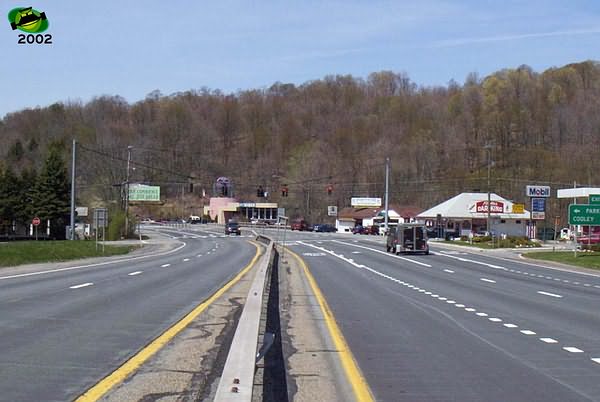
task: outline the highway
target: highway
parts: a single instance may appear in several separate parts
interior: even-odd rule
[[[19,274],[3,275],[0,269],[0,335],[2,350],[0,357],[0,401],[66,401],[74,399],[111,372],[207,298],[251,262],[256,253],[256,247],[247,241],[249,236],[232,236],[225,239],[220,231],[201,231],[197,227],[195,231],[159,230],[176,242],[173,250],[149,257],[139,258],[121,257],[118,262],[88,266],[84,263],[73,264],[67,269],[39,269],[46,272],[32,275],[29,271]]]
[[[600,401],[600,277],[547,268],[538,263],[493,257],[491,253],[472,252],[432,246],[432,255],[395,255],[385,252],[382,238],[372,236],[287,232],[287,245],[302,257],[309,267],[334,314],[336,320],[376,400],[417,402],[450,401],[557,401]]]

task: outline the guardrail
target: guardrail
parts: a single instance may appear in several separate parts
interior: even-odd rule
[[[269,237],[259,235],[256,240],[263,241],[268,241],[265,254],[260,262],[260,266],[251,285],[242,313],[239,320],[216,393],[214,401],[220,402],[233,401],[251,401],[253,388],[260,320],[263,307],[263,294],[272,254],[273,242]]]

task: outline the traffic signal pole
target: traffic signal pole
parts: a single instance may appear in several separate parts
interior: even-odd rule
[[[385,215],[384,220],[384,233],[388,233],[388,224],[389,196],[389,164],[390,160],[389,157],[386,157],[385,170]]]

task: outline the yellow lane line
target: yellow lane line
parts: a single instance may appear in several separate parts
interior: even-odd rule
[[[318,302],[330,334],[336,348],[339,352],[341,362],[347,378],[351,384],[357,401],[366,402],[372,402],[374,399],[368,385],[357,364],[348,345],[347,344],[343,335],[337,324],[333,314],[314,278],[302,258],[287,248],[286,252],[290,253],[301,265]]]
[[[209,298],[195,308],[183,318],[122,365],[75,400],[75,402],[89,402],[98,400],[111,389],[116,385],[122,382],[185,328],[210,305],[220,297],[243,277],[255,264],[261,254],[261,248],[256,244],[251,242],[257,249],[255,255],[249,264],[232,279]]]

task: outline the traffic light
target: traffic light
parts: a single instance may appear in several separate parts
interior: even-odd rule
[[[284,197],[288,197],[288,189],[287,184],[284,184],[281,189],[281,196]]]
[[[329,184],[326,189],[327,189],[327,192],[329,196],[331,196],[333,191],[333,186],[330,184]]]
[[[265,192],[262,186],[259,186],[256,193],[258,198],[264,198],[265,196]]]

